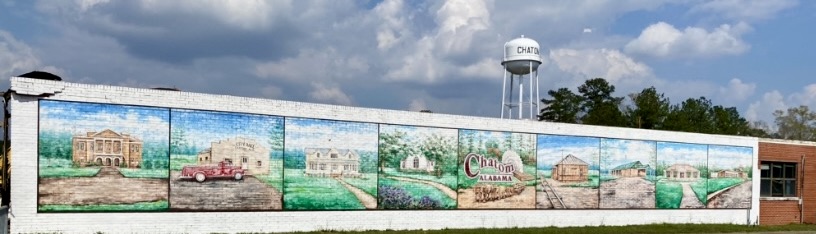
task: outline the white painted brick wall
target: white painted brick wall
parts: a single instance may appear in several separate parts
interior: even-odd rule
[[[754,166],[757,165],[758,140],[754,138],[566,124],[401,111],[318,104],[218,95],[70,83],[19,78],[11,78],[11,87],[16,93],[10,102],[12,117],[10,130],[13,152],[11,182],[11,205],[10,216],[12,233],[52,232],[69,233],[145,233],[278,232],[324,230],[417,229],[570,226],[621,225],[659,223],[720,223],[753,224],[759,221],[759,178],[754,176],[752,209],[653,210],[649,209],[622,210],[466,210],[410,211],[333,211],[225,212],[103,213],[37,213],[37,156],[38,96],[53,94],[45,99],[222,111],[393,124],[566,135],[725,145],[754,147]],[[755,166],[753,174],[758,175],[760,170]]]

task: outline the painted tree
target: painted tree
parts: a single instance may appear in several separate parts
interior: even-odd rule
[[[409,154],[410,147],[407,147],[406,141],[407,133],[397,130],[389,133],[380,133],[379,139],[380,138],[378,147],[380,152],[379,156],[379,160],[380,172],[384,172],[384,167],[388,166],[393,167],[398,167],[401,159],[405,157]]]
[[[268,143],[270,146],[271,151],[270,154],[276,151],[281,152],[284,148],[284,130],[282,124],[275,124],[273,127],[269,128],[268,133],[269,134]]]
[[[454,144],[454,139],[438,134],[434,133],[422,139],[420,148],[424,156],[429,160],[435,162],[434,168],[437,176],[442,176],[443,172],[456,173],[457,166],[458,166],[455,153],[456,152],[456,148]]]
[[[171,150],[171,154],[187,154],[190,152],[186,152],[189,146],[188,147],[187,137],[185,132],[182,128],[178,127],[173,129],[172,127],[170,139],[171,137],[170,145]]]

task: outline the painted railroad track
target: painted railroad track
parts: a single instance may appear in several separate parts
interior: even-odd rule
[[[567,208],[563,201],[546,179],[542,179],[542,183],[543,189],[547,197],[547,198],[552,205],[553,210],[554,209],[565,209]]]

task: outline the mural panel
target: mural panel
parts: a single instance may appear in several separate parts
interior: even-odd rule
[[[168,166],[169,110],[162,108],[40,100],[39,104],[38,169],[38,212],[129,211],[162,211],[168,209]]]
[[[656,163],[656,155],[655,142],[649,141],[610,139],[601,139],[601,163],[600,208],[655,208],[655,183],[656,179],[654,167]]]
[[[657,178],[655,199],[656,207],[669,209],[684,208],[704,208],[707,200],[706,184],[708,176],[707,153],[708,145],[677,143],[657,142],[657,157],[656,174]]]
[[[170,209],[176,210],[282,210],[283,133],[283,117],[206,111],[172,109],[171,113],[170,162]]]
[[[458,156],[460,165],[458,180],[458,209],[535,209],[535,168],[535,149],[536,139],[534,134],[469,130],[459,130],[459,152]]]
[[[378,203],[380,209],[455,209],[457,194],[457,175],[458,163],[456,153],[458,131],[454,129],[446,129],[422,127],[389,125],[382,124],[379,131],[379,154]]]
[[[600,169],[599,165],[600,155],[599,151],[600,139],[592,137],[562,136],[553,135],[537,135],[537,172],[540,182],[536,187],[536,208],[541,209],[598,209],[599,203]]]
[[[707,207],[712,208],[736,208],[747,209],[751,208],[752,194],[752,179],[753,149],[749,147],[723,146],[711,145],[708,150],[709,160],[708,158],[709,176],[707,187],[707,196],[708,202]]]
[[[284,183],[284,204],[286,210],[338,210],[377,209],[377,198],[378,129],[376,124],[286,117],[285,122]]]

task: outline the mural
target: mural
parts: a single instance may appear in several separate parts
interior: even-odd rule
[[[181,110],[173,109],[171,113],[170,160],[170,209],[176,210],[282,210],[283,128],[283,117],[190,110]]]
[[[284,205],[286,210],[336,210],[375,209],[377,205],[377,194],[378,133],[377,124],[297,118],[287,118],[285,119],[284,186]]]
[[[704,208],[707,200],[706,184],[708,176],[707,153],[708,145],[677,143],[657,142],[656,146],[657,152],[657,163],[655,172],[657,179],[655,195],[656,208],[668,208],[672,209],[681,208]]]
[[[656,155],[655,142],[648,141],[612,139],[603,138],[600,145],[601,159],[600,193],[601,193],[599,208],[655,208],[655,175]]]
[[[753,151],[751,147],[724,146],[710,145],[708,149],[708,166],[709,178],[707,182],[707,192],[708,208],[742,208],[747,209],[751,207],[752,195]]]
[[[39,100],[39,126],[38,149],[39,153],[38,212],[125,211],[162,211],[168,209],[168,166],[169,110],[161,108]]]
[[[456,152],[458,131],[454,129],[446,129],[422,127],[389,125],[381,124],[379,132],[379,158],[378,199],[379,208],[384,209],[456,209],[457,172],[458,166]]]
[[[535,135],[518,133],[469,130],[460,130],[459,137],[459,152],[458,156],[460,165],[458,180],[458,209],[535,209]]]
[[[599,205],[599,186],[600,182],[599,151],[600,139],[592,137],[564,136],[549,135],[537,135],[537,172],[540,182],[536,188],[536,208],[541,209],[597,209]]]

